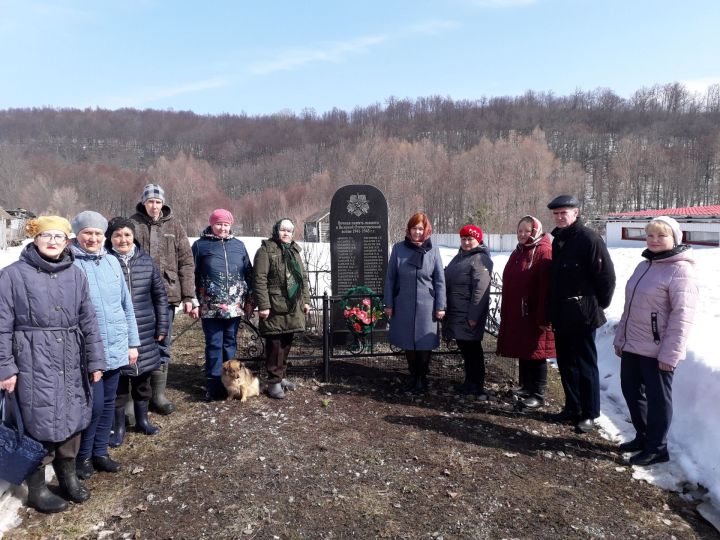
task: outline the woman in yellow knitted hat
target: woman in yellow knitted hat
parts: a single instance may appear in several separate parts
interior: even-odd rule
[[[56,216],[42,216],[29,222],[26,230],[33,240],[21,253],[19,260],[0,271],[0,388],[15,395],[19,404],[26,432],[45,446],[48,453],[41,466],[28,476],[28,505],[44,513],[64,511],[68,506],[67,500],[79,503],[88,499],[91,493],[76,476],[75,459],[80,447],[80,432],[90,423],[92,402],[90,379],[100,377],[105,367],[105,357],[101,338],[85,275],[73,263],[74,257],[67,248],[70,225],[64,218]],[[45,480],[45,465],[53,464],[60,486],[60,497],[48,490]]]

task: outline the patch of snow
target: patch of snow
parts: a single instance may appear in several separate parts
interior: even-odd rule
[[[720,326],[720,283],[716,273],[720,267],[720,249],[695,249],[696,269],[700,291],[700,297],[694,326],[688,344],[687,358],[678,367],[673,384],[674,413],[668,441],[671,462],[645,468],[633,467],[633,477],[651,482],[663,488],[681,492],[690,484],[698,484],[708,490],[701,496],[704,502],[697,508],[716,528],[720,522],[720,461],[717,457],[717,450],[720,446],[720,417],[717,406],[717,399],[720,394],[720,356],[715,334]],[[634,434],[620,386],[619,360],[614,354],[612,344],[615,330],[623,309],[625,283],[641,259],[641,248],[611,248],[610,252],[617,274],[617,287],[611,306],[605,311],[609,322],[597,331],[596,339],[601,386],[601,416],[597,422],[604,437],[618,443],[632,438]],[[20,498],[8,492],[7,483],[0,482],[0,533],[18,524],[17,511],[20,505]],[[329,244],[307,244],[307,248],[318,261],[317,265],[330,269]],[[0,250],[0,269],[16,260],[22,247]],[[493,253],[494,271],[501,274],[510,253]],[[247,248],[251,258],[260,245],[262,238],[241,237]],[[457,252],[456,248],[441,248],[443,261],[446,266]]]

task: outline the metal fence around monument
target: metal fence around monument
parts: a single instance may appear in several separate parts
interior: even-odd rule
[[[329,295],[326,291],[324,295],[311,295],[311,310],[308,316],[306,330],[295,335],[288,362],[290,371],[311,376],[319,376],[326,381],[330,380],[336,368],[351,369],[355,367],[371,368],[375,371],[382,372],[405,371],[406,365],[403,351],[389,344],[384,323],[379,323],[366,334],[352,333],[339,313],[338,304],[344,300],[355,299],[361,300],[369,295]],[[486,335],[483,341],[486,363],[495,362],[501,371],[510,376],[515,376],[514,364],[495,356],[495,339],[498,333],[502,288],[500,276],[496,273],[492,275],[489,312],[486,324]],[[256,314],[250,319],[243,319],[238,334],[238,356],[257,372],[263,372],[264,340],[258,332]],[[457,381],[464,376],[463,361],[454,340],[441,339],[440,347],[434,350],[432,355],[431,376]],[[325,272],[329,276],[329,271],[312,271],[311,276],[311,289],[317,291],[325,281]],[[442,323],[438,323],[438,330],[442,337]]]

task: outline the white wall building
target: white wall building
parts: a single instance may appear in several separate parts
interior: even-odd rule
[[[483,242],[487,247],[489,252],[509,252],[514,250],[518,243],[516,234],[490,234],[483,232]],[[439,246],[455,248],[460,248],[460,238],[458,233],[432,233],[432,239],[433,243]]]
[[[655,216],[669,216],[677,220],[683,232],[683,243],[699,247],[720,247],[720,205],[713,206],[702,206],[617,213],[609,214],[606,219],[606,239],[608,247],[641,247],[645,240],[645,225]]]

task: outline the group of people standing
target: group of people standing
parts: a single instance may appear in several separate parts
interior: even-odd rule
[[[192,247],[195,269],[195,283],[199,305],[192,312],[192,317],[200,317],[205,338],[205,367],[207,382],[207,401],[225,399],[227,394],[221,380],[223,362],[235,358],[237,347],[237,335],[242,316],[249,316],[257,306],[259,319],[259,332],[265,339],[267,379],[267,393],[271,398],[284,399],[286,390],[295,390],[296,385],[286,377],[289,353],[294,334],[305,329],[305,316],[310,312],[310,296],[309,285],[299,246],[293,239],[295,227],[290,219],[282,219],[274,225],[271,237],[262,241],[252,264],[244,243],[232,235],[231,228],[235,219],[229,211],[219,208],[211,214],[208,226]]]
[[[174,315],[178,309],[201,321],[205,339],[206,400],[226,398],[221,378],[222,363],[235,357],[240,319],[258,309],[260,333],[265,339],[268,396],[279,400],[296,385],[287,378],[287,361],[294,334],[303,330],[310,307],[310,291],[299,245],[293,240],[295,226],[288,218],[278,221],[251,261],[244,243],[232,235],[233,215],[226,209],[215,209],[199,239],[191,247],[184,229],[174,217],[159,184],[146,185],[134,216],[107,219],[95,211],[83,211],[70,221],[58,216],[42,216],[29,222],[28,233],[34,240],[23,249],[18,261],[0,271],[0,388],[17,398],[28,434],[44,444],[47,454],[41,466],[28,477],[28,504],[42,512],[58,512],[91,496],[83,481],[97,471],[115,473],[122,467],[107,451],[123,444],[128,416],[133,416],[137,431],[152,436],[160,430],[149,421],[148,410],[170,415],[176,407],[165,396]],[[606,322],[603,310],[610,305],[615,286],[615,270],[602,238],[581,223],[577,198],[563,194],[548,204],[556,224],[551,239],[536,216],[522,216],[517,227],[517,244],[504,269],[498,354],[519,359],[518,401],[528,410],[544,406],[548,358],[556,357],[565,396],[565,407],[550,420],[571,423],[581,434],[591,431],[600,412],[599,385],[595,331]],[[493,263],[478,225],[466,225],[459,231],[461,248],[445,269],[427,215],[419,211],[408,220],[405,238],[392,247],[385,283],[384,300],[390,343],[405,350],[410,375],[406,390],[416,393],[427,392],[431,351],[439,346],[439,320],[446,337],[456,341],[464,362],[465,380],[458,390],[488,400],[482,340],[488,314]],[[637,452],[629,461],[639,466],[668,461],[667,434],[672,416],[672,381],[675,368],[683,358],[698,294],[690,247],[683,244],[680,226],[670,217],[656,217],[647,226],[647,250],[626,287],[624,311],[616,332],[615,351],[621,358],[621,383],[636,435],[619,449]],[[44,468],[51,463],[59,481],[60,497],[46,488]]]
[[[127,423],[134,423],[137,432],[154,436],[160,429],[149,421],[149,410],[168,415],[176,409],[165,394],[169,362],[173,319],[178,308],[203,323],[208,401],[227,397],[220,381],[222,362],[235,357],[238,324],[258,306],[261,334],[266,338],[269,396],[279,399],[296,386],[286,378],[287,360],[293,333],[304,328],[304,318],[309,310],[309,287],[298,245],[293,241],[294,223],[281,219],[256,254],[254,270],[243,242],[232,236],[233,215],[221,208],[210,214],[208,227],[191,248],[186,232],[165,202],[164,190],[157,184],[146,185],[134,216],[107,219],[96,211],[82,211],[70,221],[58,216],[44,216],[28,221],[27,231],[32,240],[22,251],[18,261],[0,271],[0,389],[18,402],[26,432],[44,445],[47,453],[40,467],[27,476],[28,505],[44,513],[63,512],[70,501],[81,504],[91,496],[83,481],[96,472],[116,473],[122,465],[110,456],[108,449],[124,444]],[[59,485],[59,496],[47,488],[45,466],[52,463]]]
[[[532,410],[544,406],[547,383],[547,358],[556,358],[565,397],[564,409],[546,417],[553,422],[570,423],[580,433],[591,432],[600,413],[600,388],[595,333],[606,321],[604,310],[610,305],[615,287],[615,269],[603,239],[579,220],[579,201],[571,195],[560,195],[548,203],[556,228],[548,235],[537,217],[523,215],[517,226],[518,244],[504,267],[500,327],[497,345],[497,354],[519,360],[519,387],[514,392],[523,408]],[[623,316],[616,330],[615,351],[621,358],[621,386],[637,436],[619,447],[622,452],[635,452],[629,462],[639,466],[668,461],[667,436],[672,416],[672,379],[675,368],[684,357],[698,293],[690,247],[683,244],[680,226],[673,218],[662,216],[652,219],[646,228],[647,248],[642,255],[644,259],[627,283]],[[488,400],[482,342],[489,306],[490,286],[493,264],[483,240],[481,228],[470,224],[460,229],[460,250],[444,270],[438,247],[432,244],[430,219],[423,213],[416,213],[407,223],[406,238],[392,247],[384,289],[385,312],[390,321],[389,342],[405,350],[410,376],[405,389],[418,394],[427,391],[431,351],[439,346],[439,320],[445,337],[455,339],[464,362],[465,380],[458,391]]]
[[[190,304],[194,298],[192,258],[185,255],[186,235],[164,203],[164,192],[158,185],[147,185],[133,218],[116,217],[109,221],[94,210],[79,213],[69,222],[60,216],[42,216],[27,223],[27,233],[34,240],[24,248],[18,261],[0,271],[0,385],[18,401],[28,435],[43,443],[48,452],[40,467],[28,476],[28,504],[42,512],[58,512],[66,509],[69,501],[81,503],[91,496],[83,481],[98,471],[114,474],[122,465],[110,456],[108,448],[122,445],[126,430],[125,408],[129,405],[138,431],[151,436],[160,430],[149,422],[148,412],[153,402],[155,412],[170,414],[175,406],[165,397],[171,328],[176,306],[183,300]],[[45,482],[45,465],[52,463],[58,480],[60,496],[50,491]]]

